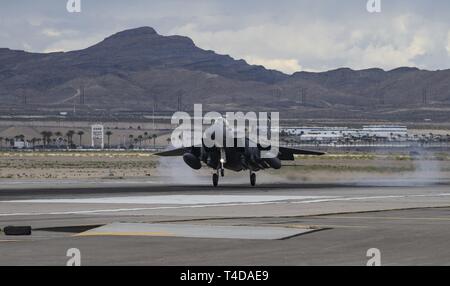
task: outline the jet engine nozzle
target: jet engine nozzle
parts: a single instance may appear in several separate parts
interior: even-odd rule
[[[200,159],[193,154],[191,153],[186,153],[183,155],[183,159],[186,164],[190,167],[195,170],[199,170],[202,166],[201,165]]]

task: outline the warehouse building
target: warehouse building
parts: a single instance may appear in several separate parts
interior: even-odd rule
[[[282,128],[282,135],[293,136],[299,136],[302,141],[335,141],[347,138],[360,139],[371,137],[391,141],[406,140],[408,134],[408,130],[406,126],[390,125],[367,125],[359,129],[355,129],[346,127],[290,127]]]

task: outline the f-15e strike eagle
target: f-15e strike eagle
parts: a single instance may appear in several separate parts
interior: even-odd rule
[[[195,170],[201,169],[203,164],[213,169],[212,181],[214,187],[218,186],[219,176],[224,177],[225,169],[237,172],[248,170],[250,177],[250,184],[255,187],[256,181],[256,176],[255,172],[269,168],[278,169],[282,168],[282,161],[293,161],[296,154],[309,155],[321,155],[326,154],[322,152],[282,147],[275,148],[277,153],[273,156],[262,156],[262,152],[271,152],[273,146],[264,147],[259,144],[251,144],[254,142],[247,136],[233,138],[234,144],[230,147],[226,144],[215,144],[212,146],[206,144],[203,136],[200,144],[195,144],[192,146],[182,147],[154,154],[159,156],[168,157],[182,156],[185,163],[191,168]],[[211,138],[214,140],[218,131],[222,131],[224,135],[222,142],[225,142],[227,137],[234,136],[234,131],[229,125],[225,119],[219,118],[215,122],[210,128],[205,131],[206,138]],[[238,140],[242,140],[240,145]]]

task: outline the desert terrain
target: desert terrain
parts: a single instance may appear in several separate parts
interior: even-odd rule
[[[199,171],[195,171],[186,166],[181,158],[160,158],[147,151],[11,151],[0,152],[0,177],[1,181],[14,180],[37,180],[82,179],[118,180],[174,177],[185,178],[180,181],[209,176],[212,170],[205,167]],[[450,154],[443,153],[410,154],[404,153],[329,153],[321,157],[307,156],[297,156],[295,161],[285,161],[282,170],[266,170],[258,173],[259,177],[266,179],[275,177],[281,180],[310,182],[333,181],[341,181],[395,179],[405,180],[422,178],[428,180],[446,178],[450,177]],[[236,173],[228,171],[226,177],[248,177],[246,172]]]

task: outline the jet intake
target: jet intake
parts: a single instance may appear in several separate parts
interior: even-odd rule
[[[186,153],[183,155],[183,159],[186,164],[190,167],[195,170],[199,170],[201,167],[201,163],[198,157],[191,153]]]

